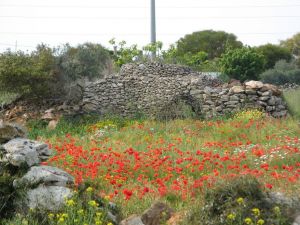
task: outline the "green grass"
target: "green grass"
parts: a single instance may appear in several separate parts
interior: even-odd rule
[[[0,91],[0,105],[3,105],[8,104],[15,100],[18,96],[18,94],[14,93],[12,93]]]
[[[299,89],[293,90],[291,90],[284,92],[284,98],[286,101],[288,105],[288,107],[293,116],[300,118],[300,87]]]
[[[299,140],[300,130],[295,118],[276,119],[268,117],[257,117],[249,112],[245,117],[235,116],[207,121],[192,119],[171,120],[167,121],[141,120],[125,120],[118,118],[110,118],[102,119],[97,116],[82,116],[66,118],[61,120],[55,130],[48,130],[45,123],[38,121],[32,121],[28,124],[29,136],[34,139],[39,139],[48,142],[57,154],[49,160],[49,164],[63,169],[71,173],[78,181],[82,179],[89,182],[96,192],[120,206],[121,214],[125,218],[133,214],[140,214],[150,206],[156,200],[165,202],[173,208],[176,212],[196,216],[192,212],[195,207],[196,213],[209,202],[205,198],[206,190],[213,188],[215,184],[230,181],[234,177],[238,177],[242,174],[249,174],[257,178],[264,192],[266,184],[271,185],[272,191],[282,192],[288,195],[300,195],[299,180],[296,175],[300,160],[300,144]],[[238,210],[236,203],[236,197],[243,197],[250,205],[250,210],[245,210],[251,217],[251,207],[258,207],[263,210],[261,206],[256,204],[252,205],[248,197],[238,194],[230,195],[226,204],[235,204],[232,209]],[[196,224],[192,219],[183,224]],[[228,189],[220,189],[221,193],[229,193]],[[225,209],[225,216],[232,211]],[[133,195],[126,199],[128,191]],[[216,224],[220,224],[216,215]],[[148,191],[143,193],[145,187]],[[248,119],[248,114],[253,116]]]

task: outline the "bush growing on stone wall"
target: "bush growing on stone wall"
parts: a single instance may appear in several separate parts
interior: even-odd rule
[[[122,41],[117,44],[115,40],[116,39],[112,39],[108,42],[112,45],[113,49],[112,57],[113,59],[115,64],[119,67],[127,63],[131,63],[132,62],[136,59],[142,56],[142,51],[139,49],[138,49],[137,45],[127,46],[125,41]]]
[[[222,68],[222,72],[228,75],[229,77],[243,81],[248,80],[257,80],[259,75],[263,70],[264,66],[264,57],[256,52],[255,50],[249,47],[243,47],[245,48],[232,49],[223,54],[220,62]]]
[[[121,41],[118,44],[114,38],[109,41],[113,48],[112,57],[114,61],[115,64],[119,67],[120,67],[125,64],[135,62],[146,62],[152,60],[156,60],[160,59],[162,46],[162,42],[159,42],[151,43],[147,45],[140,48],[135,44],[130,46],[126,46],[126,41]],[[153,52],[155,52],[155,56],[152,56]]]
[[[177,49],[175,45],[171,45],[171,47],[167,50],[162,52],[162,59],[164,63],[169,63],[173,64],[186,65],[194,69],[195,70],[203,72],[216,72],[220,71],[219,60],[217,57],[213,59],[208,59],[208,55],[205,51],[201,51],[194,53],[188,52],[182,55],[179,54]]]

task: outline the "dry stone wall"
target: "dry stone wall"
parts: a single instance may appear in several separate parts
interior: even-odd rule
[[[135,116],[140,113],[147,116],[153,116],[176,109],[177,104],[182,103],[187,104],[196,115],[207,117],[211,117],[221,115],[248,107],[261,108],[276,117],[286,116],[287,112],[286,107],[281,97],[281,93],[277,87],[259,82],[253,81],[240,85],[231,86],[227,84],[223,84],[217,79],[205,74],[194,71],[187,67],[154,63],[146,64],[128,64],[123,66],[118,74],[112,75],[98,81],[87,84],[84,91],[82,104],[85,111],[103,114],[115,114],[127,117]]]

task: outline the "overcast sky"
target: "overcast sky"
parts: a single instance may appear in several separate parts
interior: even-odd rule
[[[150,42],[150,0],[19,0],[0,0],[0,52],[8,48],[22,50],[33,50],[38,43],[44,43],[54,46],[60,45],[68,42],[72,45],[87,42],[94,42],[109,47],[108,41],[114,37],[119,41],[124,40],[129,44],[137,43],[140,47]],[[156,0],[157,32],[157,40],[162,41],[165,49],[186,34],[207,29],[220,30],[233,33],[245,44],[253,46],[269,43],[278,43],[300,31],[300,0],[211,0],[207,1],[195,0]]]

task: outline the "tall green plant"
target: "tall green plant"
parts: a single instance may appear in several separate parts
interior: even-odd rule
[[[220,61],[222,69],[222,72],[229,76],[229,77],[243,81],[253,79],[253,80],[257,80],[259,75],[263,70],[264,66],[264,57],[253,49],[249,47],[245,47],[243,48],[233,49],[229,50],[224,54],[223,54],[221,59]]]

